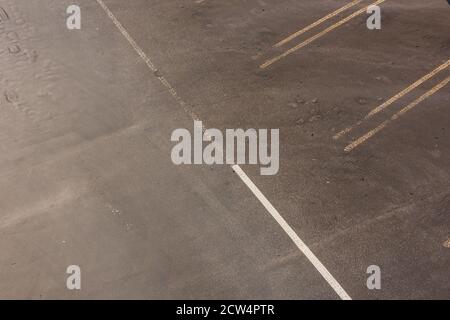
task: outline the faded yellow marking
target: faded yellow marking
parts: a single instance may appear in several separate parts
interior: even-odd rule
[[[450,239],[449,239],[447,240],[443,243],[443,246],[446,248],[450,248]]]
[[[437,74],[448,67],[450,64],[450,60],[449,60],[438,67],[405,89],[374,109],[366,115],[363,119],[359,121],[354,125],[346,128],[333,136],[333,139],[338,139],[351,131],[356,127],[360,125],[363,121],[368,119],[380,112],[402,97],[416,88],[426,81],[430,79]]]
[[[304,47],[342,25],[361,14],[367,11],[367,8],[373,5],[377,5],[382,3],[387,0],[379,0],[374,3],[363,8],[350,15],[331,26],[294,47],[279,55],[263,63],[260,67],[262,69],[266,68],[285,57],[298,50]]]
[[[440,82],[440,83],[418,98],[395,114],[389,119],[385,121],[378,126],[356,140],[347,146],[345,147],[344,151],[349,152],[351,151],[372,137],[387,126],[389,123],[398,119],[407,112],[417,106],[417,105],[431,96],[441,89],[450,82],[450,77],[447,77],[444,81]]]
[[[317,26],[330,19],[361,2],[363,0],[353,0],[353,1],[320,19],[306,27],[298,31],[274,45],[274,47],[279,47],[291,41],[297,37],[312,29]]]

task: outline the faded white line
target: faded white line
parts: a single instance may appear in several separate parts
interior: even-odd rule
[[[142,59],[146,64],[151,71],[156,74],[158,70],[146,54],[142,49],[135,41],[128,32],[122,25],[102,0],[96,0],[117,28],[126,39],[136,52]],[[167,87],[169,91],[178,103],[191,117],[194,121],[199,121],[199,119],[196,115],[188,106],[178,94],[176,91],[166,79],[163,75],[157,75],[157,77],[162,84]]]
[[[283,229],[294,242],[300,250],[303,253],[339,296],[342,300],[351,300],[350,296],[345,291],[336,280],[294,231],[287,223],[278,212],[245,173],[238,165],[233,165],[232,167],[235,172],[269,212],[272,216],[280,225]],[[146,64],[152,72],[156,72],[158,70],[141,48],[130,35],[105,4],[102,0],[96,0],[97,2],[103,9],[114,24],[130,44],[140,57],[144,60]],[[186,103],[181,98],[175,90],[163,76],[159,76],[158,78],[163,85],[167,87],[175,99],[191,117],[195,121],[200,121],[187,107]]]

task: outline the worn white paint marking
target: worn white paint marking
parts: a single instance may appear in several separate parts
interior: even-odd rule
[[[238,165],[234,165],[231,167],[269,212],[272,216],[280,225],[283,229],[294,242],[303,254],[305,254],[308,259],[325,279],[339,296],[342,300],[351,300],[350,296],[345,291],[336,280],[294,231],[287,223],[278,212],[245,173]],[[111,20],[137,53],[144,61],[151,71],[155,72],[158,70],[146,54],[130,35],[105,4],[102,0],[96,0],[106,13]],[[187,105],[181,98],[175,90],[165,78],[162,75],[157,77],[163,85],[167,87],[175,99],[191,117],[195,121],[200,121],[191,111],[187,109]]]
[[[112,21],[117,28],[126,39],[136,52],[142,59],[146,64],[150,70],[154,73],[162,84],[168,89],[171,94],[179,104],[195,121],[199,121],[199,118],[189,109],[187,105],[163,75],[157,75],[158,70],[146,54],[142,49],[135,41],[128,32],[117,19],[113,13],[109,9],[102,0],[96,0]]]

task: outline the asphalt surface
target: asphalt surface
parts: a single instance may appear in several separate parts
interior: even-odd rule
[[[229,165],[175,166],[170,159],[172,130],[193,127],[193,113],[209,128],[280,128],[280,172],[274,176],[260,176],[259,167],[243,164],[242,168],[352,299],[450,299],[450,92],[448,84],[348,153],[344,148],[450,76],[449,66],[378,114],[364,121],[338,140],[332,136],[363,119],[367,113],[450,59],[450,7],[445,0],[386,0],[382,5],[382,30],[367,30],[365,12],[264,69],[260,65],[370,3],[365,0],[280,48],[272,45],[350,2],[346,0],[225,0],[103,0],[106,5],[158,71],[150,69],[96,0],[80,0],[82,29],[69,31],[66,26],[68,0],[0,0],[0,46],[0,298],[65,299],[340,299],[332,288]],[[66,267],[79,264],[82,272],[82,290],[66,289]],[[366,284],[370,264],[381,268],[381,290],[369,290]],[[163,75],[173,90],[160,83]]]

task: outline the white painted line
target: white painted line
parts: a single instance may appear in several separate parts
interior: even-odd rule
[[[245,173],[238,165],[232,165],[233,169],[247,186],[264,206],[283,229],[294,242],[300,250],[308,259],[325,279],[342,300],[351,300],[350,296],[345,291],[335,279],[295,232],[287,223],[278,212]],[[146,54],[130,35],[105,4],[102,0],[96,0],[111,20],[137,53],[144,61],[151,71],[154,72],[158,70]],[[191,117],[195,121],[200,121],[187,107],[187,105],[181,98],[176,91],[162,75],[157,77],[163,85],[167,87],[175,99]]]
[[[158,70],[153,63],[139,45],[135,41],[128,32],[117,19],[113,13],[109,9],[103,1],[104,0],[96,0],[117,28],[129,43],[136,52],[146,64],[150,70],[155,74]],[[158,75],[157,77],[162,84],[167,87],[169,91],[178,103],[191,117],[195,121],[200,121],[193,111],[189,109],[187,105],[163,75]]]
[[[233,165],[232,167],[244,183],[253,193],[271,215],[278,223],[300,250],[312,264],[339,296],[343,300],[351,300],[351,298],[337,281],[320,261],[289,225],[276,209],[246,174],[238,165]]]

